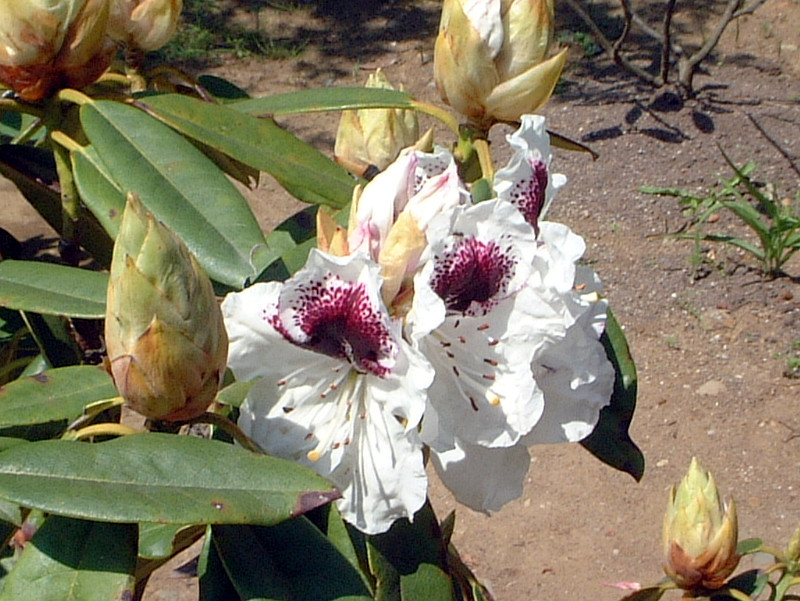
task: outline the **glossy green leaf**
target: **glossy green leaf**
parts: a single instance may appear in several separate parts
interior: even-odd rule
[[[336,600],[361,601],[372,600],[372,596],[355,568],[308,519],[298,518],[270,527],[238,526],[221,525],[213,528],[214,542],[230,579],[241,598],[283,601],[332,601]]]
[[[644,473],[645,463],[643,454],[630,437],[628,432],[636,405],[637,389],[637,377],[635,364],[631,356],[625,335],[609,308],[605,331],[601,339],[607,355],[615,370],[615,378],[612,396],[609,404],[601,410],[599,421],[592,434],[579,443],[603,462],[619,470],[626,472],[639,481]]]
[[[235,446],[205,439],[165,434],[148,433],[127,436],[102,443],[91,444],[58,440],[22,445],[0,453],[0,496],[23,505],[69,516],[119,522],[154,522],[175,524],[220,523],[274,524],[329,502],[340,495],[332,486],[308,468],[291,462],[263,455],[257,455]]]
[[[15,567],[6,578],[0,597],[0,601],[116,601],[127,598],[132,599],[134,584],[133,572],[136,562],[136,525],[102,523],[51,516],[26,546]]]
[[[267,265],[252,264],[256,256],[252,250],[265,244],[264,236],[245,199],[230,180],[199,150],[179,134],[142,111],[119,102],[99,101],[81,107],[81,122],[95,151],[120,189],[137,193],[145,207],[180,236],[213,279],[237,289]]]
[[[36,376],[19,379],[0,388],[0,428],[38,424],[72,419],[80,415],[86,405],[95,401],[112,397],[118,394],[111,378],[106,371],[97,366],[71,366],[50,370]]]
[[[0,262],[0,306],[39,313],[93,319],[105,317],[106,292],[108,284],[108,274],[56,264],[33,261],[21,261],[7,260]]]
[[[403,91],[378,88],[352,87],[328,87],[326,88],[315,88],[239,101],[229,105],[236,110],[253,115],[267,115],[274,116],[315,112],[371,108],[391,108],[414,109],[413,99],[410,94]]]
[[[396,521],[387,533],[368,537],[368,547],[370,567],[377,581],[375,595],[376,601],[400,600],[405,601],[449,601],[455,599],[453,585],[446,569],[446,551],[439,524],[429,502],[415,514],[413,522],[403,519]]]
[[[235,110],[227,105],[219,105],[180,95],[164,95],[146,98],[142,101],[148,110],[168,124],[185,135],[222,152],[237,160],[270,174],[295,197],[306,202],[340,207],[350,202],[355,181],[344,169],[310,145],[280,127],[270,119],[260,119]]]
[[[93,146],[89,145],[71,153],[74,179],[82,200],[111,238],[115,239],[120,225],[126,202],[126,193],[118,185],[109,173]]]

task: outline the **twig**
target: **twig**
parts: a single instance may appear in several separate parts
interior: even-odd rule
[[[670,64],[671,40],[671,23],[675,8],[676,0],[668,0],[663,25],[663,36],[660,71],[660,75],[662,82],[666,83],[668,79]]]
[[[791,155],[772,137],[768,133],[750,113],[745,113],[745,114],[751,122],[762,135],[789,163],[793,171],[800,176],[800,168],[794,161]]]
[[[764,4],[767,0],[755,0],[750,6],[744,7],[734,13],[733,16],[734,19],[747,15],[751,14],[758,8]]]
[[[733,19],[734,14],[742,2],[742,0],[729,0],[724,13],[718,22],[715,29],[704,45],[696,52],[687,58],[679,61],[679,83],[687,94],[690,94],[692,90],[692,80],[697,67],[711,52],[718,42],[722,34],[728,25]]]
[[[635,75],[643,81],[655,87],[660,87],[664,84],[659,78],[655,77],[643,69],[628,60],[617,50],[615,51],[614,45],[605,35],[600,29],[589,14],[578,4],[577,0],[564,0],[567,4],[584,22],[591,30],[597,42],[613,59],[618,64]]]
[[[630,13],[632,21],[635,24],[647,35],[659,42],[663,44],[664,40],[663,34],[649,26],[636,12],[631,9],[630,4],[630,0],[620,0],[623,7],[623,12]],[[677,56],[681,56],[686,53],[683,48],[678,44],[673,42],[670,45],[671,51]]]

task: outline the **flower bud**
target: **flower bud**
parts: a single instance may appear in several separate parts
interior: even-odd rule
[[[111,8],[108,27],[108,34],[114,39],[144,51],[156,50],[166,44],[174,35],[183,5],[182,0],[111,0]]]
[[[554,23],[553,0],[445,0],[434,55],[434,78],[443,100],[481,129],[486,129],[496,120],[517,121],[522,114],[536,112],[549,99],[565,63],[566,49],[547,59],[553,39]]]
[[[336,159],[349,168],[364,169],[372,164],[382,171],[396,158],[402,149],[415,143],[419,137],[419,126],[416,112],[408,109],[364,109],[344,111],[338,128],[334,151]],[[375,73],[370,75],[365,87],[372,88],[395,89],[379,68]]]
[[[175,421],[190,419],[204,412],[215,397],[226,366],[228,341],[220,310],[210,281],[194,257],[178,237],[146,211],[135,196],[130,194],[113,252],[108,292],[105,334],[111,373],[121,395],[133,409],[148,418]]]
[[[737,566],[739,558],[736,552],[738,533],[736,510],[733,501],[723,505],[713,477],[693,458],[688,472],[680,484],[672,488],[663,527],[666,574],[680,587],[686,590],[705,589],[719,589]]]
[[[95,81],[108,67],[113,57],[114,43],[106,36],[109,8],[107,0],[3,0],[0,4],[0,81],[14,89],[23,100],[38,101],[52,94],[54,90],[68,87],[81,88]]]

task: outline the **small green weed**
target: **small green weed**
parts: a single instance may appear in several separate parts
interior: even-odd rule
[[[783,376],[792,379],[800,379],[800,340],[795,340],[790,343],[788,351],[785,353],[776,353],[776,358],[784,358],[785,362],[785,367],[783,371]]]
[[[173,39],[163,48],[154,53],[154,59],[159,62],[178,62],[192,60],[202,60],[215,53],[231,53],[240,58],[254,55],[277,59],[298,56],[308,45],[310,39],[277,39],[260,30],[258,12],[254,13],[253,28],[235,24],[231,16],[231,10],[217,0],[185,0],[181,23]],[[286,2],[278,5],[269,4],[274,10],[301,10],[300,4],[290,2]],[[258,11],[260,6],[254,3],[249,10]]]
[[[800,248],[800,218],[797,213],[797,201],[781,198],[772,186],[760,187],[751,177],[757,166],[752,161],[739,168],[723,150],[723,156],[735,175],[702,195],[674,188],[642,187],[641,192],[677,197],[683,208],[683,212],[688,221],[683,231],[673,235],[694,241],[693,258],[700,253],[701,242],[720,242],[743,250],[759,260],[762,272],[767,276],[776,277],[783,274],[782,267]],[[723,209],[730,212],[749,228],[756,236],[757,242],[731,235],[706,233],[705,228],[713,214]]]
[[[598,44],[590,33],[580,31],[562,30],[557,33],[557,38],[559,43],[563,44],[576,46],[581,49],[582,53],[585,58],[591,58],[603,52],[602,47]]]

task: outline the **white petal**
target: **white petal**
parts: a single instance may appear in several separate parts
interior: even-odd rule
[[[464,12],[472,25],[478,33],[480,37],[489,48],[491,57],[495,58],[501,50],[504,39],[504,33],[501,15],[501,0],[463,0],[463,7]]]
[[[475,510],[484,512],[497,511],[510,501],[520,497],[523,491],[523,486],[530,464],[530,458],[526,447],[519,445],[506,448],[489,449],[481,446],[467,445],[462,443],[451,450],[439,453],[432,450],[431,459],[442,481],[451,491],[459,502]]]
[[[528,445],[535,444],[580,441],[591,433],[598,421],[600,410],[609,403],[615,376],[614,370],[598,337],[605,321],[606,305],[605,301],[585,302],[577,303],[584,311],[568,331],[564,340],[548,347],[535,361],[534,368],[537,382],[544,393],[545,408],[542,418],[521,441]]]
[[[360,256],[335,258],[313,250],[307,265],[285,283],[261,284],[228,296],[222,307],[231,338],[230,366],[239,379],[258,378],[241,409],[239,424],[266,452],[305,464],[329,479],[340,489],[344,497],[338,502],[345,518],[366,533],[384,532],[399,517],[412,518],[426,498],[426,478],[422,460],[422,445],[416,432],[425,407],[427,389],[433,379],[433,369],[424,358],[401,338],[400,323],[390,320],[380,301],[378,267]],[[331,343],[320,344],[314,337],[326,335],[325,329],[309,332],[306,320],[325,325],[323,309],[303,314],[303,302],[312,306],[334,282],[338,286],[352,285],[359,291],[368,291],[367,298],[360,294],[357,309],[372,301],[368,312],[382,338],[391,338],[394,351],[385,369],[364,369],[355,356],[330,351]],[[335,313],[331,322],[336,336],[347,336],[350,331]],[[359,331],[355,335],[371,335],[372,330]],[[353,349],[360,341],[352,340]]]

